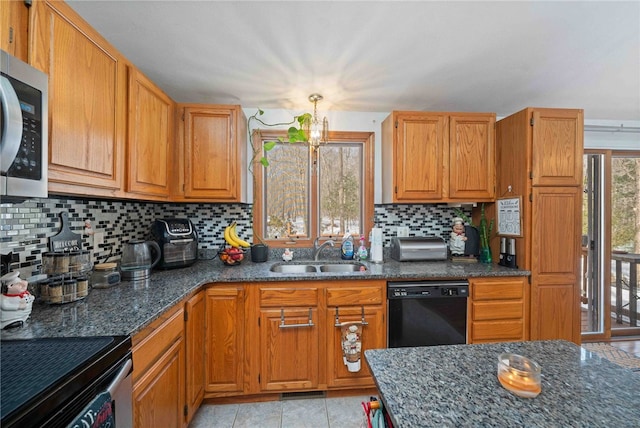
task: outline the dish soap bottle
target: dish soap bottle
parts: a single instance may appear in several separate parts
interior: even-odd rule
[[[360,235],[360,245],[358,249],[357,254],[358,259],[362,261],[366,260],[368,256],[368,252],[366,247],[365,244],[365,239],[364,235]]]
[[[343,237],[341,247],[341,258],[345,260],[352,260],[354,256],[354,243],[353,238],[348,231]]]

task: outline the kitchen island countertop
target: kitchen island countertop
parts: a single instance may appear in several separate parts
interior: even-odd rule
[[[123,282],[108,289],[92,289],[86,299],[61,305],[48,305],[35,301],[31,315],[24,327],[2,330],[2,340],[48,337],[71,337],[133,335],[202,286],[211,283],[239,283],[274,281],[335,280],[357,279],[400,280],[456,279],[476,277],[527,276],[528,271],[503,267],[495,264],[457,264],[446,261],[432,262],[399,262],[389,260],[382,264],[364,263],[367,268],[365,272],[341,273],[304,273],[290,274],[274,273],[269,270],[276,261],[261,263],[244,262],[238,266],[226,267],[218,259],[197,261],[194,265],[185,268],[153,272],[149,280],[137,282]],[[317,264],[324,262],[339,262],[339,260],[326,260],[319,262],[307,262]],[[292,263],[305,263],[297,260]]]
[[[366,350],[365,354],[385,406],[393,420],[395,428],[480,426],[487,427],[636,427],[640,425],[640,407],[637,402],[640,389],[640,373],[634,373],[572,343],[564,341],[534,341],[526,342]],[[542,366],[542,392],[535,398],[519,398],[501,387],[497,377],[498,356],[503,352],[517,353],[533,359]]]

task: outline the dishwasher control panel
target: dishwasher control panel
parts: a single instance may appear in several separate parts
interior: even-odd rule
[[[388,299],[414,298],[447,298],[460,297],[464,298],[468,297],[468,281],[426,281],[422,282],[388,282]]]

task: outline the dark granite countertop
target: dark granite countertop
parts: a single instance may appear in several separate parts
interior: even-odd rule
[[[640,407],[637,402],[640,386],[640,375],[617,365],[572,343],[564,341],[535,341],[527,342],[469,345],[458,345],[372,350],[365,351],[365,355],[374,377],[384,404],[389,412],[396,428],[417,427],[623,427],[637,427],[640,423]],[[497,378],[498,355],[503,352],[511,352],[526,356],[538,362],[542,369],[542,392],[535,398],[521,398],[512,394],[502,387]]]
[[[282,281],[367,279],[399,280],[412,279],[453,279],[474,277],[525,276],[530,272],[516,269],[511,269],[493,264],[456,264],[449,262],[397,262],[389,259],[382,264],[365,263],[368,271],[349,273],[325,273],[283,274],[270,272],[269,267],[278,260],[271,260],[265,263],[253,263],[247,260],[238,266],[226,267],[218,259],[197,261],[192,267],[163,271],[154,271],[149,280],[137,283],[125,282],[107,289],[92,289],[87,297],[80,301],[59,305],[47,305],[38,302],[34,303],[31,315],[24,327],[2,330],[1,339],[12,339],[54,337],[133,335],[204,284],[211,283]],[[305,263],[297,260],[291,263]],[[340,260],[329,260],[336,263]]]

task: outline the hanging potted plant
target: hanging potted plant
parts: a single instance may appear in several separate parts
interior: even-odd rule
[[[478,232],[480,240],[480,248],[479,261],[482,263],[492,263],[492,258],[490,246],[490,239],[494,224],[494,218],[488,221],[485,214],[485,206],[483,202],[481,206],[480,225],[474,225],[471,219],[462,211],[456,208],[455,210],[457,215],[470,225],[475,228]]]

